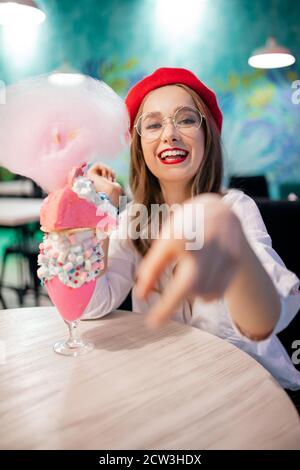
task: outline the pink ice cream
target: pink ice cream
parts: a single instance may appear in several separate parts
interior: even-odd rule
[[[116,220],[117,210],[110,203],[104,195],[96,192],[93,183],[84,176],[84,168],[72,173],[67,186],[52,193],[45,199],[41,210],[40,219],[43,231],[46,232],[40,247],[38,276],[46,287],[50,297],[64,319],[69,321],[78,319],[83,313],[94,291],[96,279],[104,268],[102,244],[103,240],[103,231],[108,232],[116,227]]]

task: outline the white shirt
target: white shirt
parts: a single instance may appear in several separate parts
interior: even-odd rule
[[[265,340],[257,342],[247,338],[237,329],[232,320],[231,316],[223,299],[209,303],[203,303],[199,297],[190,305],[186,299],[176,309],[172,318],[178,321],[204,330],[228,341],[248,353],[264,366],[284,388],[288,388],[293,390],[300,389],[300,374],[296,369],[276,334],[283,330],[293,319],[300,307],[299,281],[296,275],[287,269],[281,259],[272,247],[271,241],[259,211],[254,201],[242,192],[237,190],[230,190],[223,198],[223,202],[228,204],[241,221],[244,232],[252,248],[270,276],[280,296],[281,304],[281,311],[279,319],[271,336]],[[120,232],[126,221],[126,210],[120,214],[119,228],[111,235],[108,254],[108,265],[106,273],[97,279],[96,286],[92,297],[85,311],[83,318],[88,319],[99,318],[118,308],[132,288],[132,303],[133,311],[144,314],[158,300],[160,293],[152,292],[146,300],[141,300],[136,297],[134,285],[138,267],[142,258],[129,239],[121,239]],[[172,274],[174,264],[167,267],[160,279],[159,285],[164,288]]]

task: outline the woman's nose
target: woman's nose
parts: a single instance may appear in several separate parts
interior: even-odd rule
[[[172,121],[171,120],[167,123],[165,123],[165,124],[162,131],[161,138],[164,141],[173,141],[178,139],[178,132]]]

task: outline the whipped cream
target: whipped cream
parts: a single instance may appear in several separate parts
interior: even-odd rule
[[[100,232],[99,239],[95,230],[87,229],[85,230],[53,232],[44,235],[43,241],[40,245],[40,252],[38,259],[39,268],[37,274],[43,284],[56,276],[64,284],[73,288],[77,288],[90,281],[96,278],[104,268],[102,242]]]
[[[118,212],[117,208],[113,205],[108,197],[105,193],[101,192],[97,192],[95,188],[94,183],[85,176],[79,176],[73,181],[72,189],[80,198],[84,199],[97,206],[97,211],[100,210],[105,213],[109,214],[113,219],[117,219]]]

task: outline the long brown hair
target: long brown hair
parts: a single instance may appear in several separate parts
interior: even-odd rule
[[[205,116],[203,123],[205,138],[205,145],[204,156],[197,172],[194,176],[191,182],[191,197],[204,193],[217,193],[221,194],[221,187],[223,175],[223,163],[220,133],[214,120],[208,108],[196,92],[185,85],[181,84],[173,85],[178,86],[186,90],[191,96],[197,109]],[[151,204],[162,204],[166,201],[164,201],[159,181],[151,172],[146,164],[143,154],[140,137],[133,127],[129,182],[133,198],[133,203],[143,204],[147,209],[149,215],[148,220],[149,225],[151,221]],[[139,253],[144,256],[150,248],[152,241],[151,239],[138,238],[131,241]],[[143,103],[142,103],[135,119],[135,124],[142,113]]]

